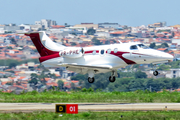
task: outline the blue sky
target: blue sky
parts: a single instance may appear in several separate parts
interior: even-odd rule
[[[180,24],[180,0],[0,0],[0,24],[16,23],[18,25],[22,23],[27,24],[33,24],[37,21],[44,19],[51,19],[57,21],[58,25],[62,25],[65,23],[71,24],[71,25],[75,24],[79,24],[83,22],[91,22],[95,23],[108,22],[116,22],[122,25],[135,26],[146,25],[151,24],[157,22],[162,22],[166,21],[167,25],[171,25]]]

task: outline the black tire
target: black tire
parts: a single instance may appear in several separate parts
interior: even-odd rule
[[[115,76],[113,76],[112,80],[110,75],[109,80],[111,82],[115,82],[116,79]]]
[[[91,77],[88,77],[88,81],[89,83],[93,83],[95,81],[94,77],[90,78]]]
[[[155,76],[157,76],[159,74],[158,71],[154,71],[153,74]]]

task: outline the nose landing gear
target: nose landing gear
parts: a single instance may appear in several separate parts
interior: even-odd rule
[[[155,65],[155,69],[153,73],[154,76],[158,76],[159,73],[156,69],[156,64],[153,65],[153,70]]]
[[[153,73],[154,76],[157,76],[159,74],[157,70],[156,69]]]

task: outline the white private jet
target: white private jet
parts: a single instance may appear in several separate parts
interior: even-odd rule
[[[39,61],[46,67],[61,67],[61,66],[65,67],[69,70],[74,71],[74,72],[83,74],[88,73],[88,81],[89,83],[93,83],[95,79],[94,80],[94,75],[97,73],[103,73],[111,71],[112,75],[108,78],[110,82],[114,82],[116,78],[117,74],[117,69],[128,65],[139,64],[156,64],[169,62],[173,60],[173,56],[167,53],[152,49],[148,47],[141,43],[134,42],[126,43],[115,44],[109,45],[104,45],[89,47],[68,47],[58,44],[54,42],[48,37],[44,31],[39,32],[25,33],[25,35],[29,36],[33,42],[37,49],[40,55]],[[156,76],[158,75],[158,71],[154,70],[153,74]]]

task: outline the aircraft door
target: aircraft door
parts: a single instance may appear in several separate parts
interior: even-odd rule
[[[138,48],[137,45],[133,45],[131,46],[130,47],[130,51],[131,49],[130,55],[132,55],[132,53],[137,52],[138,52]]]
[[[135,54],[139,51],[137,45],[134,45],[130,46],[130,56],[131,60],[132,60],[136,62],[137,62],[139,58],[138,57],[139,55],[137,54]]]

